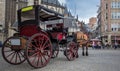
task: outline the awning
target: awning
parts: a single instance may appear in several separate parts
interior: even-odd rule
[[[99,39],[91,39],[91,41],[102,41]]]

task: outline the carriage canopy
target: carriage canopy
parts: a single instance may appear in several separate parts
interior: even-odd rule
[[[19,9],[18,12],[18,26],[21,26],[22,25],[21,21],[22,22],[26,20],[34,20],[38,23],[35,24],[39,24],[39,21],[44,21],[42,22],[46,21],[59,19],[63,18],[63,15],[59,13],[49,9],[43,6],[39,5],[31,5],[33,6],[29,6]]]

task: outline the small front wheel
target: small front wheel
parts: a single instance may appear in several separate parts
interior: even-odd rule
[[[75,59],[77,57],[78,53],[78,48],[75,42],[69,42],[67,45],[67,47],[65,51],[65,55],[69,61],[71,61]]]

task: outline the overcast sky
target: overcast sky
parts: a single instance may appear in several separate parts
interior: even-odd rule
[[[59,0],[59,2],[60,2],[67,5],[68,9],[72,12],[72,15],[76,16],[74,15],[78,15],[80,21],[85,21],[85,23],[88,23],[89,22],[89,18],[94,17],[96,17],[98,8],[99,7],[97,7],[100,3],[99,4],[100,0]]]

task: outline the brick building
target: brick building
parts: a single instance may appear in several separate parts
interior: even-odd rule
[[[114,44],[116,42],[120,44],[120,0],[101,0],[100,6],[98,12],[99,10],[98,15],[98,24],[99,22],[101,29],[100,27],[101,33],[101,37],[103,42],[105,43]]]
[[[89,23],[88,24],[91,30],[92,30],[94,26],[97,22],[97,18],[96,17],[92,17],[89,19]]]

